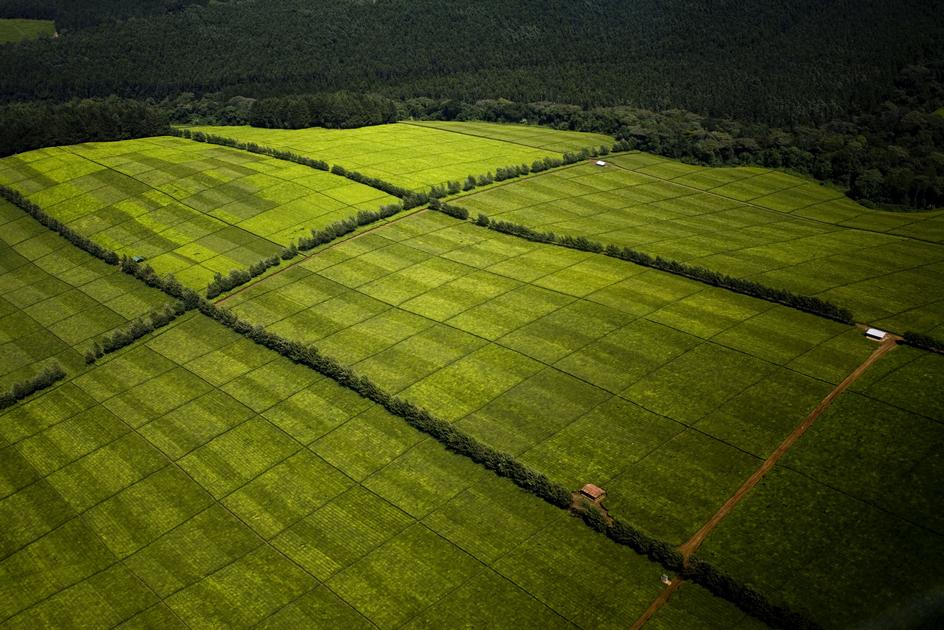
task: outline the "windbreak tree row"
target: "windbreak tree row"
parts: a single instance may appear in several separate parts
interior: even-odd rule
[[[154,331],[171,323],[188,310],[183,302],[176,301],[171,304],[166,304],[149,312],[133,320],[128,324],[95,341],[90,349],[85,354],[85,363],[90,364],[107,354],[114,352],[128,345]]]
[[[66,373],[58,362],[55,362],[46,367],[38,374],[32,378],[15,383],[9,391],[0,392],[0,410],[4,409],[29,396],[36,392],[46,388],[65,377]]]

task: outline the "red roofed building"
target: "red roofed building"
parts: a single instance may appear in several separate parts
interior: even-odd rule
[[[606,491],[596,485],[587,483],[582,489],[581,487],[580,493],[594,501],[600,501],[606,497]]]

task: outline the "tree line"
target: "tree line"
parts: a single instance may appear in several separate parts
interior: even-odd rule
[[[395,122],[398,118],[398,110],[394,100],[374,94],[358,94],[345,91],[331,93],[311,94],[264,98],[254,101],[249,112],[248,121],[252,126],[267,128],[297,129],[310,127],[353,128]]]
[[[215,273],[214,277],[206,289],[206,298],[212,299],[236,287],[247,283],[256,277],[261,275],[271,268],[280,265],[284,256],[275,255],[263,259],[249,266],[248,269],[238,269],[232,270],[225,276],[219,272]]]
[[[52,364],[44,368],[40,373],[29,379],[14,383],[8,391],[0,392],[0,409],[4,409],[29,396],[36,392],[46,388],[65,377],[66,373],[58,362],[53,362]]]
[[[907,331],[902,335],[902,343],[917,348],[933,352],[944,354],[944,340],[922,333]]]

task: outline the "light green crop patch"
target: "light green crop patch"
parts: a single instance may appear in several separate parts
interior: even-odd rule
[[[90,239],[123,255],[145,257],[158,273],[175,273],[183,283],[199,290],[205,287],[217,272],[225,273],[275,254],[294,239],[365,210],[396,202],[390,195],[336,175],[261,156],[174,138],[150,138],[109,143],[94,143],[21,154],[0,160],[0,182],[26,194],[46,211]]]
[[[622,546],[613,547],[598,545],[598,537],[585,537],[585,527],[581,522],[566,515],[557,515],[556,522],[495,563],[495,571],[531,593],[539,600],[579,627],[622,628],[626,619],[637,619],[658,594],[660,587],[658,578],[661,568]],[[583,604],[589,597],[597,603],[591,607]],[[631,574],[632,579],[620,579]]]
[[[380,627],[396,627],[431,605],[479,571],[481,566],[474,558],[420,525],[414,526],[331,578],[328,582],[330,588],[353,605]]]
[[[546,157],[559,157],[564,152],[612,145],[613,138],[599,134],[559,131],[546,128],[488,123],[428,122],[411,122],[391,124],[341,130],[321,128],[294,130],[265,129],[249,127],[230,127],[196,126],[190,130],[280,149],[341,166],[412,190],[422,190],[451,181],[463,182],[469,176],[477,177],[504,167],[531,164]]]
[[[84,364],[82,356],[96,338],[124,325],[129,321],[169,301],[166,296],[125,276],[116,269],[75,248],[6,201],[1,201],[0,230],[4,235],[0,248],[0,381],[0,388],[7,389],[14,383],[31,377],[54,359],[69,371],[81,370]]]

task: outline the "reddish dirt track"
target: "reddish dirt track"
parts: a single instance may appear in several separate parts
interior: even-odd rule
[[[676,575],[671,582],[650,605],[647,609],[634,623],[631,627],[631,630],[640,630],[649,620],[670,598],[675,591],[681,587],[684,581],[680,576]]]

